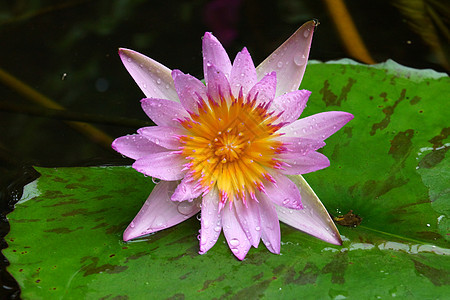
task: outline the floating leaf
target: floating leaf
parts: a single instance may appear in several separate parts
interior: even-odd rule
[[[381,68],[344,64],[310,64],[301,87],[313,91],[305,113],[310,114],[325,110],[341,110],[353,113],[356,118],[340,132],[329,138],[323,152],[332,160],[329,168],[305,176],[333,217],[345,216],[350,210],[363,219],[357,227],[338,226],[345,242],[342,247],[328,244],[286,226],[281,226],[282,240],[281,255],[273,255],[263,247],[252,248],[244,261],[237,261],[230,252],[223,238],[206,254],[200,256],[196,231],[201,227],[196,218],[141,239],[125,243],[121,239],[122,232],[138,211],[155,184],[129,167],[110,167],[38,169],[42,176],[25,188],[23,198],[10,215],[11,231],[6,238],[10,247],[3,251],[11,264],[8,269],[22,287],[22,297],[28,299],[122,299],[151,298],[162,299],[207,298],[299,298],[333,299],[405,298],[438,298],[450,293],[449,255],[450,171],[447,153],[449,145],[448,108],[449,78],[435,73],[405,69],[391,62]]]

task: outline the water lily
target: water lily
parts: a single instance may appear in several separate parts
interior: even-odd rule
[[[303,119],[299,118],[311,93],[306,90],[298,90],[305,70],[315,23],[310,21],[297,30],[289,39],[256,68],[246,48],[239,52],[232,64],[221,43],[210,33],[205,34],[202,41],[205,84],[194,77],[177,70],[171,70],[142,54],[126,49],[120,49],[119,54],[126,68],[147,97],[141,101],[142,108],[157,126],[141,128],[136,134],[120,137],[113,142],[113,148],[122,154],[136,160],[133,166],[139,172],[160,180],[137,215],[124,232],[123,239],[126,241],[176,225],[201,211],[200,254],[207,252],[216,242],[222,230],[233,254],[240,260],[244,259],[251,246],[258,247],[261,238],[270,252],[280,254],[280,231],[279,220],[330,243],[341,244],[339,233],[320,201],[301,176],[291,176],[315,171],[330,166],[329,160],[317,150],[325,145],[324,141],[354,117],[350,113],[334,111],[320,113]]]

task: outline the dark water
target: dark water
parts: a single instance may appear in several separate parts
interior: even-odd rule
[[[16,88],[0,80],[0,222],[1,248],[7,247],[3,238],[9,230],[6,216],[13,208],[14,202],[20,198],[22,186],[38,176],[30,166],[69,166],[115,164],[127,164],[131,162],[111,150],[108,144],[97,142],[67,125],[62,119],[87,120],[112,138],[133,132],[148,120],[140,108],[139,101],[143,96],[123,67],[117,54],[117,47],[127,47],[143,53],[173,69],[179,69],[202,79],[201,38],[205,31],[211,31],[223,42],[231,57],[247,45],[255,63],[259,63],[278,46],[304,22],[314,18],[321,22],[315,33],[310,58],[325,61],[349,56],[339,37],[329,12],[323,2],[291,0],[275,1],[242,0],[198,1],[149,1],[137,0],[59,1],[3,1],[0,7],[1,70],[10,74],[21,82],[66,108],[70,115],[48,117],[51,111],[43,110],[26,96],[23,88]],[[406,19],[390,1],[354,1],[347,1],[350,14],[370,54],[376,62],[382,62],[389,58],[407,66],[445,71],[445,65],[440,62],[431,49],[418,34],[411,30]],[[8,263],[2,255],[0,270],[0,298],[19,298],[20,294],[17,282],[4,270]]]

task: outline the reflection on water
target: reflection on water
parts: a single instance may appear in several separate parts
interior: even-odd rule
[[[327,247],[322,250],[322,252],[328,251],[335,252],[342,252],[358,250],[371,250],[377,248],[380,250],[388,250],[401,251],[409,254],[428,253],[432,253],[440,255],[450,255],[450,249],[439,247],[434,245],[426,244],[415,244],[394,242],[390,241],[387,241],[379,244],[365,243],[352,243],[354,242],[347,243],[345,242],[343,248]],[[346,236],[341,236],[344,242],[349,240]]]

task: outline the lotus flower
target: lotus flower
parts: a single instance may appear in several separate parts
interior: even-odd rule
[[[261,238],[270,252],[280,254],[280,221],[333,244],[341,244],[339,233],[320,201],[301,176],[291,176],[315,171],[329,166],[329,160],[316,150],[324,146],[324,141],[354,117],[349,113],[333,111],[321,113],[298,120],[311,93],[306,90],[298,90],[305,70],[315,23],[310,21],[297,30],[288,40],[256,68],[246,48],[239,52],[232,64],[221,43],[210,33],[205,33],[202,43],[205,84],[194,77],[177,70],[171,70],[142,54],[126,49],[120,49],[119,54],[126,68],[147,97],[141,101],[142,108],[157,126],[141,128],[136,134],[120,137],[114,141],[112,147],[122,154],[136,160],[133,166],[139,172],[160,180],[137,215],[124,232],[123,239],[126,241],[176,225],[201,211],[200,254],[207,252],[216,242],[222,230],[233,254],[240,260],[244,259],[251,246],[258,247]]]

